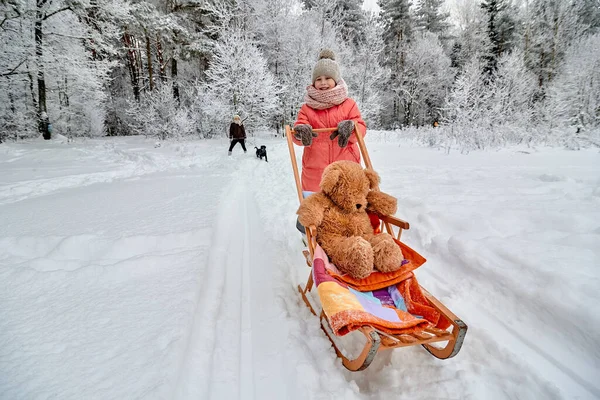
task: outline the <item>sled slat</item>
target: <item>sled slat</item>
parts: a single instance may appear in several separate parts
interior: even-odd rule
[[[308,267],[312,267],[312,259],[309,251],[307,250],[303,250],[302,252],[305,258],[306,262],[308,266]]]
[[[431,333],[433,335],[440,337],[447,336],[451,336],[451,333],[447,331],[431,327],[425,329],[425,332]]]
[[[430,335],[423,333],[419,332],[415,332],[410,335],[412,336],[419,340],[427,340],[432,338],[432,335]]]
[[[417,339],[409,335],[400,335],[396,337],[403,343],[410,344],[412,344],[418,341]]]

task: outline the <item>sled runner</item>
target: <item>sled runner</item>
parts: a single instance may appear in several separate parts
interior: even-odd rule
[[[352,371],[364,370],[371,364],[378,352],[399,347],[421,345],[431,354],[440,359],[452,358],[460,351],[467,329],[466,324],[426,290],[418,284],[412,272],[426,261],[422,256],[400,241],[402,231],[409,228],[409,223],[392,216],[382,216],[370,215],[375,233],[385,231],[395,238],[407,261],[398,271],[390,273],[373,272],[369,277],[359,280],[340,274],[316,241],[317,230],[315,226],[305,227],[308,249],[303,251],[303,255],[311,271],[306,284],[297,286],[302,299],[314,315],[319,315],[321,325],[346,368]],[[344,353],[337,338],[352,331],[359,331],[364,335],[366,342],[359,355],[354,358]],[[294,132],[289,125],[285,128],[299,201],[304,200],[292,136]],[[354,133],[361,152],[364,165],[372,169],[371,161],[363,139],[355,127]],[[315,132],[333,132],[336,128],[314,129]],[[311,290],[316,287],[317,294]]]

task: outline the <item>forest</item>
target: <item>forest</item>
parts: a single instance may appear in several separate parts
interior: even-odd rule
[[[369,128],[410,135],[432,146],[458,145],[466,151],[517,143],[537,143],[575,149],[600,145],[600,0],[378,0],[378,12],[364,10],[360,0],[0,0],[0,142],[59,134],[69,137],[95,137],[109,135],[145,135],[159,140],[192,138],[199,139],[224,135],[233,114],[241,114],[249,131],[266,130],[276,134],[295,120],[320,49],[333,49],[352,98],[356,100]]]

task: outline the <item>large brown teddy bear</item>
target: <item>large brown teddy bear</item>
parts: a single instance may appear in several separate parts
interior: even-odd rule
[[[325,251],[331,260],[342,273],[346,273],[356,279],[366,278],[374,269],[383,272],[391,272],[400,268],[403,257],[401,250],[388,233],[375,234],[367,212],[371,211],[381,215],[391,215],[396,212],[397,202],[395,198],[378,190],[379,176],[375,171],[362,168],[360,164],[350,161],[338,161],[331,164],[324,170],[320,184],[321,190],[303,200],[297,212],[300,223],[306,227],[313,225],[317,227],[317,242]]]

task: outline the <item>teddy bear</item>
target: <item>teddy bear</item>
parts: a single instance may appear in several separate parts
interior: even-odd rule
[[[378,190],[380,179],[378,174],[371,169],[363,169],[360,164],[350,161],[337,161],[325,168],[320,184],[321,190],[305,198],[297,211],[299,222],[306,227],[313,225],[317,228],[316,240],[339,270],[355,279],[361,279],[370,275],[374,269],[383,272],[390,272],[400,269],[403,258],[402,250],[388,233],[375,234],[367,212],[372,212],[381,216],[392,215],[396,212],[397,202],[395,198]]]

